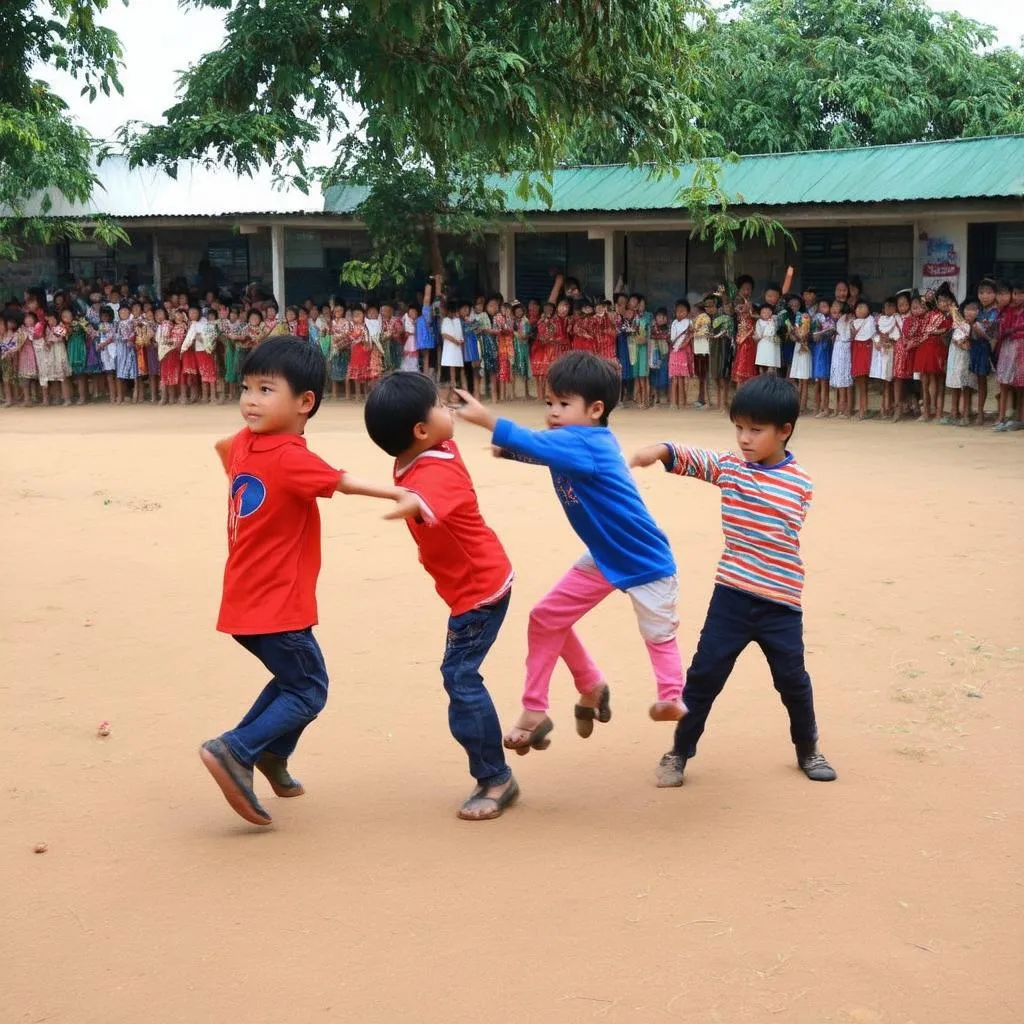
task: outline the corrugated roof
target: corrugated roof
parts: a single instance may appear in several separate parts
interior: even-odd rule
[[[1024,197],[1024,135],[1016,135],[840,150],[747,156],[723,167],[721,183],[726,195],[742,197],[744,206],[789,206],[815,204],[870,203],[967,198]],[[631,211],[679,208],[678,191],[692,180],[692,165],[680,165],[678,177],[651,178],[649,169],[616,165],[581,167],[554,172],[553,205],[549,208],[534,195],[525,203],[511,192],[507,205],[512,212]]]
[[[85,218],[104,215],[120,219],[151,217],[213,217],[249,214],[276,215],[325,213],[324,195],[319,186],[312,187],[308,195],[293,187],[283,188],[277,186],[268,170],[248,178],[221,168],[208,169],[193,163],[180,163],[177,178],[172,178],[161,169],[153,167],[130,169],[124,158],[109,158],[95,168],[100,184],[94,189],[90,202],[84,206],[69,202],[61,193],[51,190],[53,206],[48,215],[56,217]],[[40,212],[40,200],[35,200],[25,208],[28,215]]]

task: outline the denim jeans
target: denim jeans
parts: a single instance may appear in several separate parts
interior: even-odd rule
[[[791,740],[795,743],[816,742],[817,736],[811,681],[805,669],[801,611],[716,584],[694,657],[687,673],[683,699],[690,712],[677,724],[673,752],[688,758],[694,756],[712,706],[725,684],[740,653],[752,642],[757,643],[766,657],[775,687],[789,715]]]
[[[261,753],[268,752],[287,759],[293,752],[303,729],[318,716],[327,701],[328,678],[323,655],[310,627],[300,631],[255,635],[237,635],[234,639],[263,663],[273,677],[238,726],[222,737],[236,758],[245,765],[252,766]]]
[[[449,697],[449,724],[452,735],[468,754],[470,774],[484,787],[500,785],[509,779],[511,771],[505,760],[500,724],[492,699],[484,684],[480,668],[496,639],[509,607],[511,595],[510,591],[497,602],[450,618],[441,669],[444,687]]]

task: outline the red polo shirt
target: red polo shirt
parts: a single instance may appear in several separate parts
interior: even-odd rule
[[[394,472],[395,483],[413,492],[420,498],[424,514],[417,520],[406,520],[418,548],[421,563],[434,580],[437,592],[449,606],[452,617],[495,602],[509,590],[513,575],[511,564],[498,538],[483,520],[470,476],[453,441],[446,441],[416,457],[412,462]]]
[[[309,451],[303,436],[289,434],[260,435],[244,428],[233,438],[227,457],[228,486],[228,555],[224,573],[223,592],[217,630],[234,635],[251,635],[301,630],[317,624],[316,585],[321,563],[321,530],[316,499],[332,497],[343,474]]]

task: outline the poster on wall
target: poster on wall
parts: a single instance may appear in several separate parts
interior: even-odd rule
[[[960,274],[960,254],[954,241],[947,236],[922,232],[919,241],[921,249],[921,277],[920,288],[922,292],[937,289],[942,283],[947,283],[954,294],[958,294]]]

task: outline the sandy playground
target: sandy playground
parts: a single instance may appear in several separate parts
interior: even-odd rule
[[[332,698],[294,759],[308,795],[294,801],[269,800],[276,827],[254,830],[232,814],[195,755],[200,741],[234,724],[265,679],[257,662],[214,629],[225,541],[224,483],[210,444],[239,426],[235,408],[9,411],[0,415],[4,541],[0,702],[5,768],[0,817],[1,1024],[412,1022],[416,1024],[651,1022],[822,1024],[1007,1024],[1020,1020],[1024,982],[1021,779],[1024,721],[1021,510],[1024,506],[1024,443],[989,431],[813,421],[800,423],[793,448],[816,480],[817,499],[803,537],[808,570],[806,636],[824,749],[841,776],[835,785],[811,784],[797,772],[779,704],[759,652],[748,650],[717,707],[683,790],[655,790],[652,773],[671,731],[645,717],[654,688],[627,600],[613,597],[582,626],[612,685],[615,719],[584,743],[573,733],[571,684],[561,671],[553,686],[555,729],[551,750],[514,761],[523,800],[498,823],[460,823],[453,813],[470,788],[461,752],[448,735],[438,668],[446,618],[403,525],[381,522],[377,503],[341,496],[325,506],[320,636],[332,677]],[[463,424],[458,435],[488,517],[519,571],[510,618],[486,668],[504,723],[517,712],[528,609],[579,552],[543,470],[491,460],[482,434]],[[683,581],[681,642],[688,660],[705,610],[721,542],[716,490],[649,472],[641,486],[676,549]],[[313,449],[357,474],[387,477],[390,463],[365,437],[358,409],[327,405],[310,426]],[[669,436],[728,448],[732,429],[717,415],[617,412],[613,421],[626,449]],[[514,407],[514,415],[540,426],[540,411]]]

